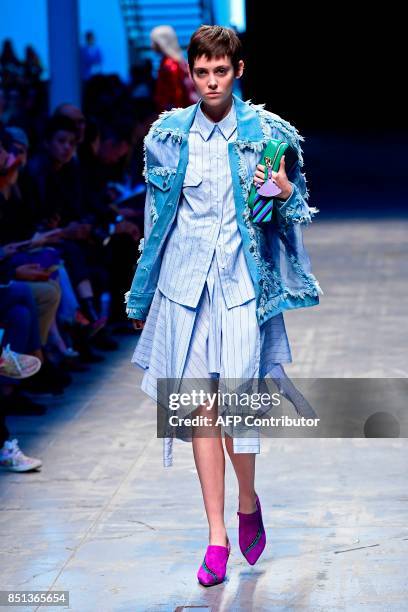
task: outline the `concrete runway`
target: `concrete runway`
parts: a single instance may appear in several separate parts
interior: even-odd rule
[[[254,568],[248,565],[239,550],[237,535],[237,487],[231,465],[227,458],[226,522],[232,546],[226,583],[205,590],[195,580],[207,546],[207,526],[190,443],[174,441],[174,466],[162,469],[162,441],[156,438],[155,405],[138,388],[143,373],[129,364],[136,337],[122,339],[122,348],[88,373],[78,374],[65,396],[46,400],[50,408],[44,417],[8,417],[9,428],[26,453],[43,458],[43,471],[29,474],[2,473],[0,488],[0,589],[70,591],[70,610],[77,612],[169,612],[185,610],[223,612],[315,611],[402,611],[408,608],[407,554],[408,550],[407,503],[408,444],[406,439],[262,439],[257,464],[257,490],[262,501],[268,546]],[[295,362],[286,368],[289,375],[308,377],[407,377],[408,323],[407,244],[408,221],[400,219],[352,220],[338,219],[317,221],[304,233],[315,273],[325,293],[319,306],[288,313],[284,316]]]

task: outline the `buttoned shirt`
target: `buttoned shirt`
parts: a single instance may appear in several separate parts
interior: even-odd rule
[[[168,237],[163,256],[158,283],[159,290],[169,298],[178,303],[195,308],[198,304],[207,276],[214,253],[216,258],[223,292],[228,309],[246,302],[255,297],[254,286],[246,263],[241,237],[237,223],[227,145],[237,139],[237,124],[235,107],[233,103],[228,115],[216,124],[205,116],[200,104],[190,130],[188,139],[189,151],[189,158],[181,196],[173,228]]]

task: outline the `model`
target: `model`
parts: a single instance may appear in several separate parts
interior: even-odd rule
[[[242,76],[244,68],[240,41],[233,30],[218,26],[201,26],[191,37],[188,52],[189,68],[200,100],[187,108],[164,112],[152,126],[145,140],[145,175],[147,183],[144,241],[131,289],[126,295],[127,311],[135,329],[143,329],[131,362],[145,369],[141,389],[158,402],[157,379],[210,381],[211,385],[223,380],[258,380],[292,360],[282,312],[286,310],[318,304],[321,290],[311,271],[309,258],[303,244],[301,226],[309,224],[317,209],[309,207],[300,142],[302,138],[290,123],[263,108],[241,100],[232,93],[234,81]],[[225,458],[221,426],[217,424],[217,406],[205,402],[194,411],[194,415],[210,417],[213,426],[193,426],[192,446],[209,526],[209,544],[197,576],[202,585],[211,586],[224,581],[230,546],[224,520]],[[266,540],[260,501],[255,489],[255,456],[259,452],[259,438],[225,434],[225,446],[238,479],[239,491],[239,543],[241,551],[249,564],[255,564],[265,547]],[[263,184],[265,167],[258,163],[270,138],[287,141],[297,153],[298,161],[287,177],[284,157],[273,179],[282,192],[275,199],[277,215],[273,223],[254,224],[247,202],[252,183]],[[164,448],[164,466],[172,464],[172,439],[166,438]]]

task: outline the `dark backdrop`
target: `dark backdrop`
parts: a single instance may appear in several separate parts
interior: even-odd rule
[[[247,0],[247,31],[244,37],[246,68],[243,82],[245,99],[266,103],[266,107],[293,123],[307,140],[303,144],[311,201],[321,211],[316,220],[335,214],[364,216],[406,214],[407,208],[408,129],[405,87],[406,75],[403,20],[390,3],[376,6],[372,2],[361,15],[357,13],[358,4],[327,3],[316,10],[308,3],[300,8],[296,2],[270,3],[264,0]]]

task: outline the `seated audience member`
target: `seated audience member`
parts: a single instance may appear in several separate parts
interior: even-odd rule
[[[86,119],[80,108],[76,107],[76,106],[69,103],[63,103],[56,108],[53,115],[55,117],[66,117],[70,119],[75,124],[76,130],[76,143],[78,147],[84,142],[86,125]]]
[[[100,127],[93,121],[88,121],[85,140],[79,150],[79,160],[86,205],[101,233],[105,233],[105,261],[109,276],[109,289],[112,301],[111,308],[111,317],[113,321],[124,320],[123,295],[134,273],[134,265],[138,252],[137,248],[141,238],[140,223],[137,210],[125,204],[116,204],[115,199],[117,195],[111,188],[111,181],[120,181],[123,177],[118,167],[131,150],[131,128],[126,124]]]
[[[106,287],[106,274],[103,261],[98,261],[94,254],[92,230],[92,225],[87,218],[83,205],[81,182],[77,160],[73,159],[76,147],[76,128],[72,120],[62,115],[49,119],[45,135],[46,145],[29,163],[29,172],[35,184],[38,199],[37,216],[43,230],[61,229],[61,240],[56,246],[63,258],[81,305],[81,309],[97,330],[107,322],[99,316],[94,299],[94,282],[98,283],[103,291]]]
[[[52,255],[49,249],[40,253],[39,248],[54,245],[61,240],[61,230],[53,230],[41,233],[37,232],[34,220],[35,216],[35,207],[31,197],[33,189],[32,180],[26,170],[28,150],[28,137],[20,127],[9,126],[4,130],[11,140],[11,152],[19,157],[21,161],[18,173],[18,182],[13,186],[15,198],[13,210],[14,216],[11,220],[11,229],[9,233],[9,238],[19,239],[32,237],[31,247],[36,249],[37,258],[47,254],[48,261]],[[76,296],[72,297],[73,290],[69,278],[62,261],[54,256],[54,263],[58,265],[58,282],[61,288],[61,300],[57,314],[59,319],[60,311],[63,316],[62,324],[67,327],[66,332],[78,333],[78,326],[82,331],[90,326],[90,322],[80,311]],[[48,344],[56,347],[58,356],[63,359],[65,366],[69,369],[83,370],[83,368],[72,360],[80,357],[79,353],[72,348],[72,340],[68,334],[62,337],[55,318],[48,333]],[[24,255],[17,254],[11,258],[11,263],[16,263],[22,256],[24,264]],[[24,220],[21,227],[16,222],[18,217]],[[25,259],[29,260],[30,256],[25,254]],[[74,309],[70,308],[74,299]],[[90,336],[96,330],[90,330]],[[31,251],[25,251],[26,254]]]
[[[45,365],[35,378],[36,383],[41,382],[54,389],[66,386],[71,381],[68,376],[58,372],[51,362],[44,357],[42,349],[45,345],[60,301],[60,288],[58,282],[51,278],[52,271],[43,267],[40,262],[29,261],[30,251],[19,251],[20,248],[33,244],[30,239],[34,232],[29,210],[25,209],[24,204],[15,189],[18,175],[18,159],[7,152],[6,147],[11,148],[8,134],[0,133],[0,281],[7,286],[3,291],[3,299],[0,312],[3,319],[11,316],[7,309],[13,307],[13,301],[21,299],[27,304],[29,301],[30,318],[35,320],[39,338],[36,342],[39,346],[32,349],[38,351],[38,356]],[[20,352],[28,352],[14,346],[15,339],[10,343],[13,350]],[[43,256],[43,251],[35,251],[34,257]],[[47,382],[47,374],[52,374],[52,378]],[[15,332],[19,333],[17,321]]]

